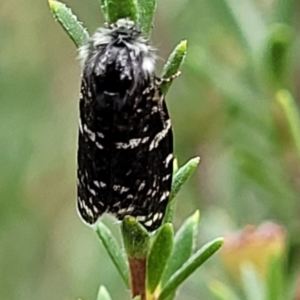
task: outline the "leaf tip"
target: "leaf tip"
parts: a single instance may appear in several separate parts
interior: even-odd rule
[[[48,0],[48,4],[51,11],[55,11],[57,8],[57,4],[60,2],[53,0]]]
[[[102,285],[99,288],[98,293],[97,300],[111,300],[111,298],[106,288]]]
[[[225,240],[223,237],[220,237],[215,239],[215,244],[219,246],[219,248],[224,244]]]
[[[186,52],[187,48],[187,40],[184,40],[180,42],[179,47],[180,51],[182,52]]]
[[[200,217],[200,211],[198,210],[196,210],[193,216],[193,220],[196,225],[199,221]]]
[[[195,167],[200,163],[201,159],[200,157],[196,157],[194,158],[193,158],[190,160],[191,164],[195,166]]]
[[[163,224],[163,228],[164,227],[169,230],[173,231],[173,224],[170,222],[166,222],[168,223]]]
[[[52,9],[55,1],[53,0],[48,0],[48,4],[50,8],[51,9]]]

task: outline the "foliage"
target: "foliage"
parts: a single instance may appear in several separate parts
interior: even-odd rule
[[[132,217],[125,217],[122,223],[122,235],[125,249],[129,263],[129,272],[125,259],[125,255],[120,251],[120,247],[108,228],[102,223],[98,224],[97,232],[99,237],[122,278],[127,286],[130,271],[132,296],[141,295],[141,300],[166,300],[173,299],[180,284],[186,279],[221,247],[223,239],[219,238],[205,245],[193,254],[193,246],[195,242],[195,229],[199,219],[199,212],[187,220],[178,232],[173,246],[174,235],[172,223],[175,202],[174,198],[184,184],[194,171],[199,163],[200,158],[193,158],[185,165],[177,170],[174,175],[170,199],[162,227],[152,236]],[[101,5],[105,18],[110,23],[126,17],[134,21],[138,20],[142,32],[147,36],[150,30],[156,5],[156,0],[145,2],[141,1],[137,3],[132,0],[121,1],[117,0],[102,0]],[[87,32],[68,7],[56,1],[50,0],[49,3],[52,13],[78,47],[87,39]],[[162,91],[166,94],[173,80],[173,76],[177,73],[186,55],[186,41],[182,41],[172,52],[162,72]],[[98,299],[111,299],[107,291],[102,285],[98,294]],[[147,296],[143,295],[144,287],[136,286],[135,278],[146,283]],[[166,268],[169,273],[164,273]]]
[[[266,220],[276,220],[286,229],[289,238],[286,269],[282,274],[290,292],[286,299],[296,299],[295,291],[299,285],[300,246],[299,157],[295,141],[298,136],[290,131],[291,122],[286,118],[286,112],[291,111],[289,117],[292,121],[299,111],[300,30],[298,21],[300,17],[299,1],[291,0],[234,0],[163,0],[156,3],[155,26],[150,26],[153,46],[157,48],[158,70],[162,70],[170,49],[184,39],[188,41],[188,54],[181,68],[183,74],[169,90],[166,98],[175,130],[175,148],[179,166],[183,165],[187,157],[201,156],[201,165],[176,196],[176,212],[173,224],[175,233],[174,246],[181,226],[192,212],[201,208],[201,226],[193,232],[199,245],[249,224],[258,224]],[[27,0],[25,4],[15,1],[4,0],[1,7],[0,28],[1,37],[0,64],[1,113],[0,124],[0,224],[0,289],[2,298],[12,300],[95,299],[95,292],[100,283],[106,286],[113,299],[129,298],[129,291],[106,251],[92,231],[83,226],[75,210],[75,150],[77,142],[78,102],[80,70],[76,62],[77,52],[51,15],[44,1]],[[242,298],[240,284],[233,282],[215,256],[181,286],[178,297],[183,300],[215,299],[207,285],[215,279]],[[65,0],[91,33],[105,21],[100,12],[101,1]],[[105,217],[104,224],[121,247],[118,227]],[[283,99],[283,105],[294,102],[288,109],[283,108],[279,98]],[[230,293],[227,299],[236,299]]]

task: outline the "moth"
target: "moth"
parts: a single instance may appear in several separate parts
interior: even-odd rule
[[[82,65],[81,89],[79,103],[79,122],[77,183],[78,187],[77,208],[84,222],[90,225],[96,224],[100,216],[104,213],[111,213],[120,221],[127,215],[133,216],[149,231],[155,230],[161,225],[169,198],[172,180],[173,164],[173,137],[171,123],[161,87],[161,81],[154,73],[156,57],[154,49],[144,37],[136,24],[128,19],[120,19],[115,23],[107,25],[97,30],[87,43],[78,50]]]

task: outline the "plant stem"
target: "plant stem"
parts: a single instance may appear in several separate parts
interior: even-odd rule
[[[140,296],[140,300],[146,300],[146,260],[145,258],[139,259],[141,258],[136,258],[128,257],[129,265],[130,269],[130,273],[131,289],[132,297]]]

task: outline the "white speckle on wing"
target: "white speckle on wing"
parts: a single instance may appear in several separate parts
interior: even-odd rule
[[[139,138],[135,139],[130,139],[128,143],[124,143],[120,142],[115,144],[117,149],[132,149],[140,145],[141,139]]]
[[[146,143],[149,139],[149,137],[144,137],[141,142],[142,143]]]
[[[118,185],[113,185],[113,190],[116,191],[120,192],[120,194],[124,193],[130,190],[128,189],[130,188],[122,186]]]
[[[106,187],[107,186],[106,183],[105,183],[101,181],[99,183],[101,187]]]
[[[138,191],[140,191],[144,189],[145,185],[145,181],[143,181],[140,185],[138,189]]]
[[[116,207],[120,205],[120,202],[116,202],[113,206],[114,207]]]
[[[96,191],[88,186],[88,189],[91,194],[95,196],[96,196]]]
[[[171,121],[169,120],[167,120],[164,129],[162,130],[158,133],[156,135],[150,144],[149,149],[149,151],[153,150],[153,149],[158,147],[159,142],[166,136],[171,127]]]
[[[93,211],[94,209],[95,213],[98,213],[99,212],[98,208],[94,205],[93,206]]]
[[[151,110],[151,114],[157,113],[158,109],[159,108],[155,105],[156,106],[153,106]]]
[[[156,213],[153,218],[154,223],[156,220],[160,220],[163,216],[163,213]]]
[[[91,217],[93,217],[93,213],[85,203],[86,202],[82,201],[82,207],[81,207],[87,214],[88,215]]]
[[[155,187],[157,183],[157,176],[154,176],[153,187]]]
[[[166,181],[172,176],[170,174],[165,176],[162,178],[162,181]]]
[[[121,215],[125,213],[126,212],[126,208],[123,208],[119,210],[118,213],[118,214],[122,214]]]
[[[83,129],[87,134],[91,141],[95,141],[96,140],[96,136],[94,132],[93,132],[88,128],[86,124],[84,124]]]
[[[104,138],[104,134],[100,132],[98,132],[96,133],[99,138]]]
[[[128,187],[122,187],[120,191],[120,194],[124,193],[130,190],[129,189]]]
[[[79,130],[81,134],[83,134],[83,130],[82,125],[81,118],[79,118]]]
[[[166,168],[172,160],[173,158],[173,154],[172,153],[170,154],[166,157],[165,164]]]
[[[99,142],[95,142],[97,148],[102,149],[104,148]]]
[[[148,221],[143,225],[147,226],[151,226],[153,222],[154,221],[150,220]]]
[[[171,192],[167,191],[163,193],[160,199],[160,202],[162,202],[166,200],[170,194],[170,193]]]

